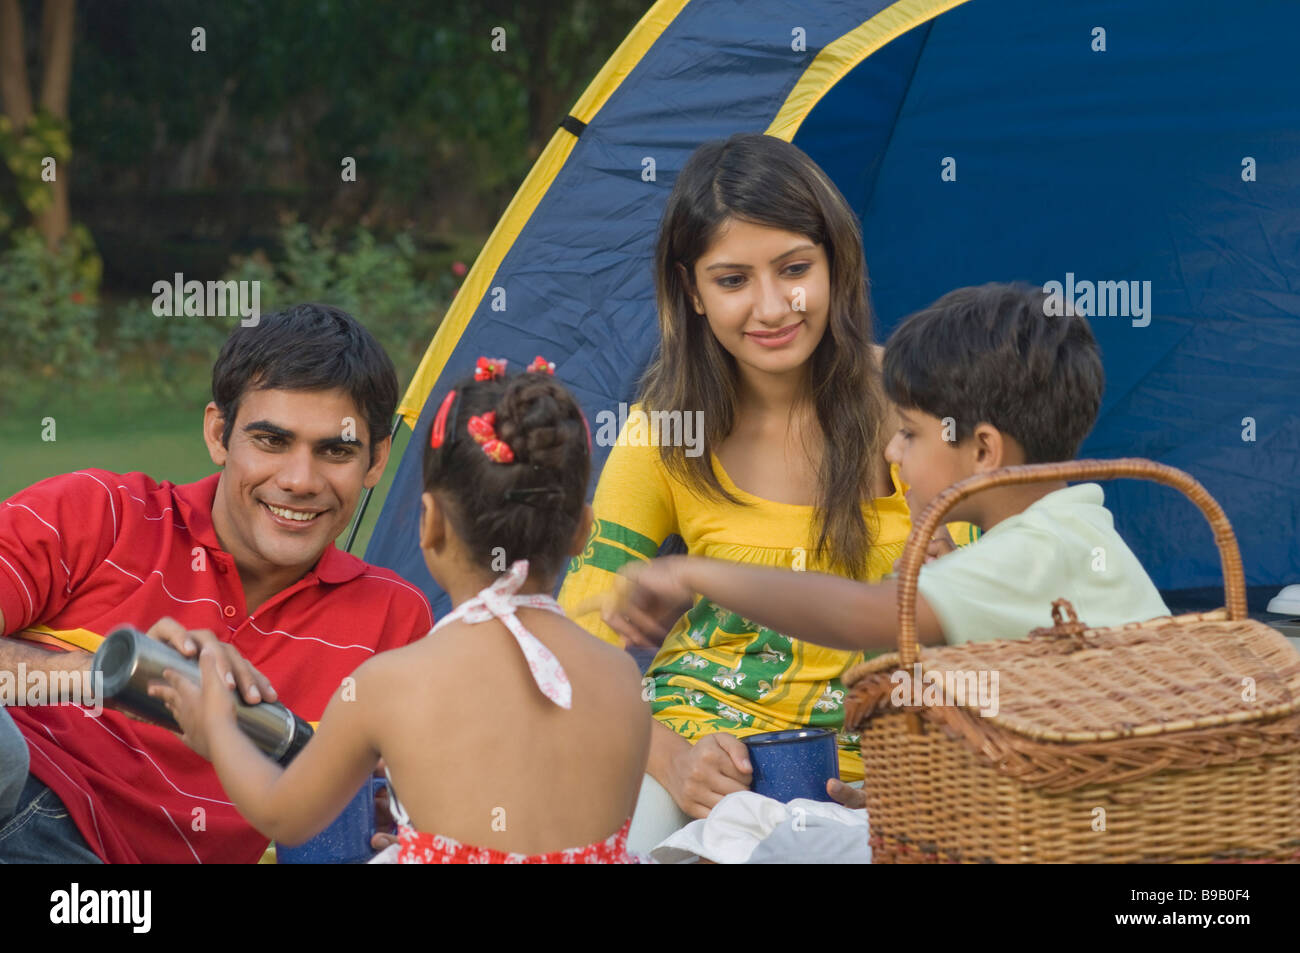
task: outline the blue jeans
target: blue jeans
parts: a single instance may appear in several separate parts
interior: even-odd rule
[[[15,810],[29,771],[29,758],[27,742],[4,707],[0,707],[0,823]]]
[[[0,863],[102,863],[86,843],[62,802],[47,786],[29,773],[28,747],[25,739],[4,708],[0,706]]]

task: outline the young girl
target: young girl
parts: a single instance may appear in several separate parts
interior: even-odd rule
[[[594,498],[596,528],[566,580],[560,601],[587,629],[613,643],[636,629],[616,614],[587,607],[611,604],[617,570],[627,562],[650,559],[670,534],[681,535],[689,553],[763,566],[826,571],[861,580],[879,580],[901,553],[910,525],[903,494],[882,455],[893,426],[873,348],[862,245],[857,221],[838,190],[800,149],[767,135],[747,134],[705,144],[694,153],[675,182],[659,231],[656,270],[661,347],[641,386],[644,411],[702,415],[706,453],[689,454],[683,446],[643,446],[626,431],[609,455]],[[631,845],[644,851],[693,817],[703,817],[725,794],[747,788],[752,774],[740,735],[805,726],[842,728],[844,692],[840,677],[862,654],[827,649],[788,638],[704,600],[674,607],[676,622],[647,673],[656,722]],[[849,782],[864,776],[855,738],[842,737],[839,772]]]
[[[539,357],[529,372],[505,378],[503,362],[480,359],[477,373],[448,394],[435,419],[424,455],[424,487],[420,542],[430,573],[457,606],[420,642],[378,655],[358,668],[331,700],[314,738],[285,770],[266,758],[235,727],[231,694],[218,682],[212,658],[201,659],[202,690],[173,674],[150,690],[170,706],[191,748],[212,761],[227,793],[250,824],[279,843],[298,844],[319,832],[341,811],[383,757],[394,789],[394,814],[400,823],[399,862],[627,862],[626,835],[646,762],[650,725],[635,663],[624,653],[594,639],[567,618],[549,596],[566,558],[582,548],[592,516],[584,501],[590,466],[589,437],[581,410]]]

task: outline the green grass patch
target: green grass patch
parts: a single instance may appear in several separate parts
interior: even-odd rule
[[[201,437],[203,410],[209,398],[206,378],[186,380],[179,393],[164,398],[148,387],[127,379],[117,383],[100,381],[74,385],[59,391],[49,387],[12,397],[0,422],[0,498],[5,498],[31,484],[51,476],[94,466],[116,472],[142,471],[157,479],[181,483],[199,479],[215,470]]]

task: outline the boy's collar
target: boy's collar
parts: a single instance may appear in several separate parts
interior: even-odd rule
[[[1025,509],[1040,505],[1050,499],[1053,506],[1063,503],[1104,504],[1104,491],[1101,485],[1095,482],[1085,482],[1054,491],[1045,495]]]

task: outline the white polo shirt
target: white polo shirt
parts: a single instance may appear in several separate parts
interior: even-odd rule
[[[1114,529],[1112,513],[1105,508],[1102,488],[1094,482],[1054,491],[988,530],[974,543],[923,566],[917,588],[937,616],[948,643],[1026,637],[1031,629],[1052,625],[1051,604],[1056,598],[1067,598],[1088,627],[1101,628],[1168,615],[1169,611],[1140,562]]]

